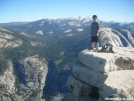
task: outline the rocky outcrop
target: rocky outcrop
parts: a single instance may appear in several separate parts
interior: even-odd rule
[[[11,61],[9,61],[8,64],[9,66],[6,70],[3,75],[0,75],[0,101],[20,101],[20,98],[16,93],[17,90],[15,84],[15,77],[13,69],[13,65]]]
[[[21,45],[22,45],[23,41],[22,43],[22,40],[14,38],[11,34],[13,33],[9,31],[2,28],[0,28],[0,48],[7,47],[17,47]]]
[[[20,93],[21,93],[23,97],[22,96],[22,101],[27,101],[25,100],[34,101],[43,101],[42,97],[43,95],[43,89],[45,85],[46,76],[48,71],[47,64],[47,63],[45,59],[39,59],[38,56],[31,56],[33,57],[28,57],[23,60],[18,64],[19,66],[17,70],[19,76],[20,82]]]
[[[45,59],[40,58],[37,56],[30,56],[32,57],[28,57],[19,62],[15,64],[14,65],[15,68],[13,68],[13,65],[11,61],[8,62],[8,67],[4,72],[4,74],[0,75],[0,101],[44,101],[44,99],[42,99],[43,93],[43,89],[45,85],[45,82],[48,70],[47,63]],[[16,70],[17,74],[16,74],[14,70]]]
[[[123,71],[118,71],[110,72],[108,73],[108,77],[104,83],[102,90],[102,91],[103,101],[104,99],[105,98],[109,98],[110,96],[114,98],[127,98],[125,99],[130,98],[134,98],[134,70],[125,70]]]
[[[79,53],[79,56],[80,62],[75,63],[72,68],[73,76],[68,79],[68,85],[73,93],[74,94],[75,94],[78,99],[86,96],[90,99],[91,96],[89,97],[93,92],[92,91],[92,87],[96,87],[100,90],[98,90],[99,96],[99,101],[104,101],[108,99],[106,98],[134,98],[134,54],[134,48],[117,47],[113,47],[113,49],[115,52],[116,53],[112,53],[94,52],[89,50],[85,50]],[[88,86],[88,88],[86,91],[86,95],[81,94],[82,90],[82,88],[87,88]],[[96,95],[98,94],[93,94]]]
[[[91,86],[86,84],[87,83],[80,82],[80,81],[75,79],[74,77],[71,77],[69,78],[67,83],[70,89],[72,90],[73,94],[74,94],[78,97],[79,96],[86,95],[90,94],[90,90]]]
[[[134,69],[134,48],[130,48],[118,47],[113,47],[114,53],[115,54],[111,53],[107,53],[99,52],[98,53],[87,50],[85,50],[79,53],[79,58],[82,63],[88,67],[96,71],[101,72],[107,72],[119,70],[127,70]]]
[[[107,77],[107,74],[103,73],[97,72],[84,65],[80,63],[77,63],[77,64],[73,66],[73,71],[72,69],[73,75],[74,77],[90,85],[96,86],[96,87],[100,88],[104,85],[103,84]]]

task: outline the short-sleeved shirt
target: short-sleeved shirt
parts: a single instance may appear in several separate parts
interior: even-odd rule
[[[91,27],[91,36],[96,36],[97,33],[99,29],[99,25],[98,22],[92,22]]]

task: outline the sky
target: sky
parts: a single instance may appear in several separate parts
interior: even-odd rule
[[[134,21],[134,0],[0,0],[0,23],[14,22],[33,21],[48,18],[56,19],[59,18],[71,17],[86,16],[92,18],[92,15],[97,15],[99,20],[108,21],[126,22],[130,22]]]

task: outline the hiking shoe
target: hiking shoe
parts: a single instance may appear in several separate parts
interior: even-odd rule
[[[99,52],[99,49],[95,49],[94,52]]]
[[[95,49],[91,47],[90,49],[89,47],[89,50],[93,50]]]

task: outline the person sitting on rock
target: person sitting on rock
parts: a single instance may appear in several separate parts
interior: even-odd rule
[[[99,46],[99,42],[98,35],[99,29],[99,25],[97,21],[97,15],[93,15],[92,19],[93,17],[93,21],[91,25],[91,46],[90,50],[94,50],[94,43],[96,43],[96,50],[94,51],[98,51],[99,49],[98,50]]]

